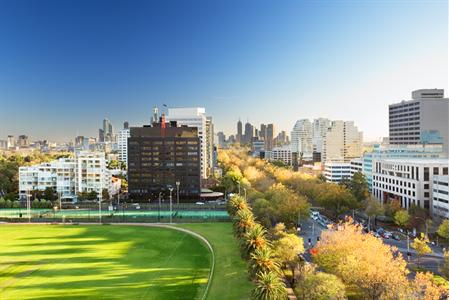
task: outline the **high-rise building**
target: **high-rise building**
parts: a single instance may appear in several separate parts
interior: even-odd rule
[[[118,156],[118,160],[125,163],[127,167],[128,165],[128,139],[130,136],[130,130],[128,126],[118,132],[117,139]]]
[[[201,175],[204,179],[209,177],[210,173],[209,166],[214,163],[211,162],[211,158],[208,154],[208,148],[210,147],[210,143],[208,143],[207,132],[207,120],[205,108],[197,107],[191,108],[169,108],[168,111],[167,121],[176,121],[179,126],[185,125],[185,126],[198,128],[198,135],[200,139],[200,148]]]
[[[352,159],[361,157],[363,152],[363,134],[359,131],[352,121],[332,121],[331,125],[326,132],[323,144],[322,161],[325,162],[348,162]]]
[[[267,151],[271,151],[273,148],[274,139],[275,135],[275,131],[274,124],[268,124],[266,128],[265,143],[265,150]]]
[[[214,162],[214,126],[212,121],[212,117],[206,117],[206,169],[206,173],[208,177],[209,177],[213,175]]]
[[[312,130],[313,132],[312,142],[313,144],[313,152],[315,153],[319,153],[319,156],[321,156],[323,146],[323,141],[326,133],[328,129],[331,125],[331,121],[329,119],[325,118],[319,118],[313,120]]]
[[[14,136],[12,135],[8,135],[7,138],[7,147],[8,149],[13,148],[17,147],[16,146],[16,141]]]
[[[252,142],[254,130],[253,126],[248,122],[245,125],[245,129],[243,139],[243,144],[248,144]]]
[[[266,136],[267,126],[265,124],[261,124],[260,127],[259,133],[259,137],[261,140],[265,140]]]
[[[242,123],[240,119],[239,120],[237,123],[237,130],[236,141],[237,143],[241,143],[243,142],[242,140],[243,138]]]
[[[26,135],[19,135],[18,140],[18,145],[20,148],[24,148],[29,147],[29,145],[28,136]]]
[[[443,144],[444,152],[449,153],[449,98],[444,98],[444,89],[420,89],[412,92],[412,100],[404,101],[389,105],[389,138],[390,144]]]
[[[0,149],[4,150],[7,149],[8,146],[6,145],[8,145],[7,140],[0,140]]]
[[[149,126],[139,127],[131,127],[130,132],[131,136],[128,140],[128,164],[129,194],[132,199],[143,199],[153,201],[159,198],[160,193],[163,199],[168,199],[170,193],[169,188],[175,189],[173,195],[176,195],[177,181],[179,184],[179,194],[181,199],[185,201],[197,201],[200,193],[201,170],[200,161],[201,145],[197,127],[177,126],[176,120],[166,124],[164,114],[161,119],[161,123],[153,123],[153,127]]]
[[[313,147],[312,138],[313,135],[311,122],[307,119],[297,120],[291,132],[291,136],[292,144],[291,143],[292,152],[296,152],[300,158],[307,160],[312,160]]]
[[[126,121],[124,123],[123,129],[129,129],[129,123],[130,122]]]
[[[218,132],[217,135],[218,142],[218,146],[221,148],[225,148],[226,146],[226,137],[224,133],[222,132]]]
[[[106,117],[103,121],[103,128],[99,130],[99,141],[102,142],[115,142],[115,137],[112,124],[111,123]]]
[[[152,114],[151,122],[152,124],[154,123],[158,123],[159,121],[159,116],[158,107],[154,106],[156,107],[153,107]]]

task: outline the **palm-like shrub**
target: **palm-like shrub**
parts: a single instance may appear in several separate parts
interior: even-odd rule
[[[257,223],[255,223],[252,227],[248,228],[247,232],[244,235],[242,243],[242,249],[245,256],[248,257],[254,251],[258,249],[260,249],[268,245],[268,242],[266,238],[266,229],[261,225]]]
[[[250,228],[254,226],[255,222],[255,221],[253,213],[249,209],[245,208],[246,209],[242,209],[238,210],[235,216],[234,221],[234,227],[236,235],[238,238],[242,238]]]
[[[279,274],[274,272],[259,272],[257,275],[255,285],[252,296],[253,296],[253,299],[260,300],[287,300],[287,295],[285,285],[279,276]]]
[[[235,216],[238,210],[247,209],[249,208],[247,203],[246,200],[242,197],[238,195],[234,195],[234,196],[230,198],[227,204],[227,209],[230,216]]]
[[[250,275],[253,277],[257,276],[258,273],[263,272],[272,272],[280,274],[280,269],[279,265],[274,256],[274,253],[270,246],[266,246],[259,249],[254,250],[250,255]]]

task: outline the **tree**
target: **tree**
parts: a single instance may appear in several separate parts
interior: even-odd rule
[[[357,201],[350,191],[344,186],[333,183],[325,183],[318,195],[318,203],[331,213],[336,218],[341,214],[351,209],[357,208],[358,204]]]
[[[425,255],[432,252],[432,251],[429,245],[428,246],[429,241],[428,237],[425,234],[421,233],[421,236],[414,239],[412,243],[411,242],[411,247],[416,250],[418,261],[418,268],[420,265],[420,258]]]
[[[273,251],[270,246],[266,246],[256,250],[250,254],[250,272],[253,276],[257,276],[258,273],[263,272],[271,272],[280,273],[279,263],[275,260],[274,255],[275,255]]]
[[[292,274],[291,283],[293,286],[295,277],[295,271],[301,261],[300,256],[298,256],[304,252],[304,244],[303,239],[299,237],[295,234],[288,234],[286,233],[274,243],[274,249],[276,258],[279,262],[284,268],[289,268]]]
[[[417,272],[415,277],[411,284],[411,296],[407,299],[432,300],[446,299],[447,294],[445,290],[441,287],[434,283],[433,278],[433,274],[429,272],[424,273],[422,272]]]
[[[361,228],[348,222],[340,224],[340,230],[328,230],[322,232],[320,241],[312,252],[312,256],[315,263],[325,271],[339,277],[345,284],[357,287],[360,291],[364,293],[366,298],[373,299],[388,298],[392,292],[397,296],[405,292],[408,285],[406,263],[403,258],[398,252],[396,248],[391,248],[380,240],[369,234],[364,234]]]
[[[345,290],[345,286],[341,280],[335,275],[329,274],[322,272],[315,272],[317,273],[307,274],[304,278],[304,280],[300,280],[297,284],[297,287],[295,288],[295,292],[299,300],[329,300],[327,299],[339,300],[346,299]]]
[[[369,195],[368,184],[366,178],[364,174],[360,172],[355,172],[352,177],[348,183],[348,187],[352,194],[353,194],[357,201],[361,202],[365,200],[370,194]]]
[[[367,214],[368,218],[368,229],[371,230],[371,218],[374,217],[375,225],[376,223],[376,217],[383,214],[384,213],[384,209],[376,199],[372,197],[368,197],[364,202],[365,212]]]
[[[234,223],[234,228],[236,235],[238,238],[242,238],[250,228],[254,226],[255,222],[254,217],[252,213],[249,209],[250,208],[244,208],[242,209],[237,211],[235,216]]]
[[[268,200],[261,198],[259,198],[254,200],[252,204],[253,210],[253,212],[259,222],[266,227],[270,227],[271,225],[271,219],[273,214],[272,212],[272,208],[271,204]]]
[[[449,251],[445,251],[444,254],[444,260],[442,264],[439,269],[442,275],[447,279],[449,279]]]
[[[449,220],[447,219],[445,219],[439,226],[437,230],[437,234],[444,239],[448,240],[449,238]]]
[[[109,193],[107,189],[103,189],[102,192],[102,201],[103,201],[107,200],[106,201],[110,199],[110,197]]]
[[[47,187],[44,191],[43,193],[43,197],[48,200],[53,202],[54,201],[58,199],[56,195],[56,193],[55,189],[51,187]]]
[[[284,283],[277,273],[273,272],[259,272],[256,278],[255,287],[252,294],[253,298],[257,300],[285,300],[287,296],[286,288]]]
[[[261,248],[267,246],[266,232],[265,228],[261,225],[257,223],[256,223],[251,227],[250,227],[244,235],[244,244],[243,246],[246,258],[247,257],[249,257],[250,253],[251,253],[256,250]]]
[[[410,217],[409,213],[405,210],[398,210],[394,215],[394,220],[395,224],[402,228],[404,228],[408,227],[409,223]]]

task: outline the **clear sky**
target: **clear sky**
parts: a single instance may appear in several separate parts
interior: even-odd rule
[[[141,125],[149,122],[152,106],[165,104],[172,106],[203,106],[214,119],[216,132],[234,133],[238,118],[258,124],[274,122],[278,128],[289,132],[297,119],[321,117],[354,120],[368,140],[388,135],[387,104],[409,98],[412,90],[422,88],[445,88],[448,95],[448,1],[346,1],[182,0],[139,1],[135,0],[0,0],[0,140],[8,134],[27,134],[33,139],[70,140],[76,135],[96,136],[103,118],[107,116],[118,129],[126,119],[132,125]]]

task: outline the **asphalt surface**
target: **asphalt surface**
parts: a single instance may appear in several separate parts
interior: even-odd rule
[[[321,234],[322,231],[328,229],[309,217],[307,220],[301,220],[301,229],[298,234],[303,238],[305,250],[312,248],[317,243],[317,239]],[[443,249],[437,246],[431,246],[433,252],[422,257],[419,260],[420,267],[434,273],[439,274],[438,268],[443,262]],[[410,259],[407,259],[407,240],[405,235],[401,235],[402,240],[387,239],[381,238],[384,243],[391,246],[395,246],[408,262],[408,268],[418,266],[418,258],[415,251],[410,246],[410,252],[411,254]],[[307,251],[304,256],[307,261],[312,261],[310,256]],[[410,237],[410,243],[413,241]]]

